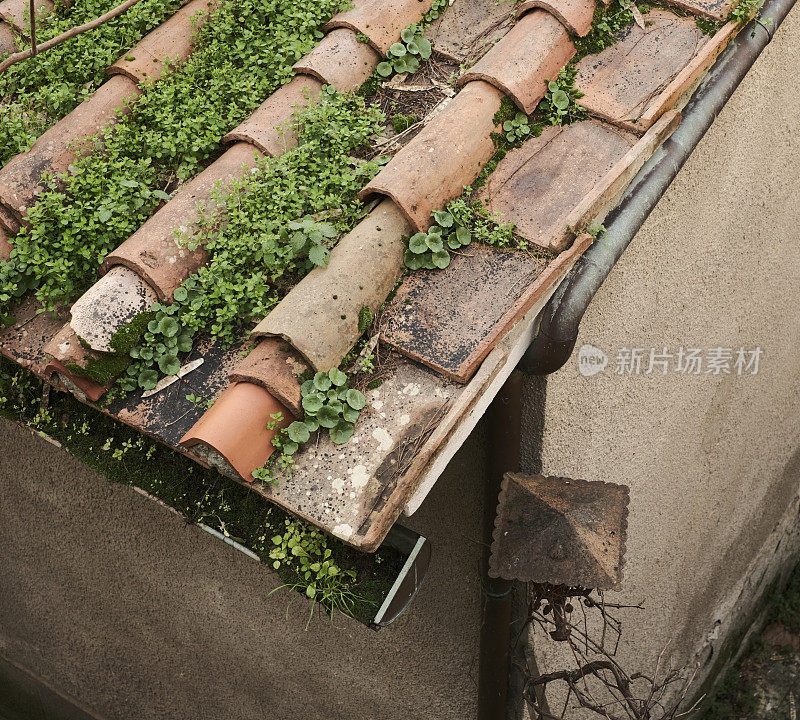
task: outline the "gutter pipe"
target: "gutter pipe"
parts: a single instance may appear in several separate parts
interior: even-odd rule
[[[721,55],[684,109],[682,123],[636,175],[619,203],[606,218],[606,230],[578,261],[542,311],[538,330],[520,363],[521,369],[530,374],[547,375],[560,369],[571,356],[578,336],[579,326],[589,304],[623,253],[751,67],[794,5],[796,0],[768,0],[762,9],[764,20],[752,19]],[[494,400],[490,420],[491,444],[488,466],[484,528],[486,543],[483,572],[484,606],[481,631],[478,690],[478,720],[505,720],[513,717],[509,710],[516,705],[508,699],[513,588],[511,582],[487,576],[488,558],[500,479],[505,471],[515,469],[519,460],[521,413],[521,373],[514,371]]]
[[[591,301],[623,253],[751,67],[797,0],[768,0],[762,9],[763,19],[753,20],[743,29],[720,56],[684,109],[682,123],[642,168],[631,183],[622,199],[606,218],[606,229],[576,263],[568,275],[561,283],[541,314],[539,328],[521,361],[521,368],[530,374],[547,375],[560,369],[572,354],[578,335],[580,323]]]

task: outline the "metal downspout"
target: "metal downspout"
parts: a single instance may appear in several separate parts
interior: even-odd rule
[[[621,201],[606,218],[606,230],[578,261],[543,310],[538,331],[521,361],[521,368],[531,374],[546,375],[560,369],[571,356],[578,334],[580,323],[590,302],[623,253],[704,135],[794,5],[796,0],[768,0],[762,9],[763,20],[753,20],[743,29],[722,54],[685,107],[681,124],[644,166],[631,183]]]
[[[556,372],[569,359],[576,341],[580,322],[591,300],[663,194],[794,5],[796,0],[768,0],[762,9],[763,21],[751,21],[721,55],[685,108],[681,125],[644,166],[634,179],[619,204],[606,218],[607,229],[579,260],[542,311],[539,329],[519,365],[525,372],[540,375]],[[480,638],[478,720],[505,720],[508,716],[508,685],[510,666],[510,628],[512,617],[512,582],[488,577],[487,568],[500,480],[504,472],[518,468],[520,447],[522,373],[514,371],[494,401],[490,413],[490,450],[485,504],[484,607]]]

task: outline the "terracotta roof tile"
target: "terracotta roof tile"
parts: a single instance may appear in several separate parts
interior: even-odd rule
[[[253,481],[253,471],[263,466],[276,448],[271,443],[276,431],[267,429],[272,416],[282,412],[284,419],[277,427],[285,427],[290,421],[285,408],[261,386],[247,382],[234,384],[222,393],[213,405],[180,441],[185,447],[192,448],[201,443],[219,452],[244,480]]]
[[[735,0],[670,0],[670,4],[694,14],[700,15],[716,21],[725,21],[728,17],[735,4]]]
[[[499,214],[505,222],[515,223],[517,232],[533,243],[552,250],[560,250],[568,244],[576,230],[580,230],[610,207],[618,193],[623,189],[654,150],[676,128],[681,116],[675,111],[666,114],[641,140],[632,134],[596,120],[589,120],[562,127],[547,128],[542,135],[508,154],[489,178],[481,194],[490,210]]]
[[[164,72],[166,60],[177,61],[185,60],[192,51],[192,42],[198,29],[203,26],[210,16],[219,6],[222,0],[191,0],[163,23],[149,33],[112,65],[108,69],[108,74],[123,74],[138,84],[148,80],[157,80]]]
[[[0,3],[0,17],[14,27],[20,32],[27,35],[27,29],[29,25],[29,0],[3,0]],[[50,0],[34,0],[34,9],[37,17],[42,17],[48,15],[54,9],[54,3]]]
[[[349,29],[332,30],[310,53],[292,67],[297,72],[311,76],[326,84],[331,85],[341,92],[348,92],[356,90],[371,76],[381,59],[374,49],[367,44],[358,40],[356,33]]]
[[[431,226],[431,213],[442,208],[446,203],[459,195],[464,187],[473,181],[494,152],[491,134],[495,129],[494,117],[500,106],[502,93],[490,84],[478,81],[469,83],[450,102],[445,109],[402,149],[360,193],[361,199],[376,194],[387,195],[400,207],[416,230],[424,230]]]
[[[534,8],[539,8],[547,11],[556,17],[569,32],[580,37],[586,36],[591,29],[596,3],[586,0],[525,0],[517,6],[516,13],[520,17]]]
[[[319,97],[323,84],[315,78],[305,75],[298,75],[287,84],[281,87],[259,106],[253,114],[223,138],[223,142],[249,142],[266,155],[274,157],[282,154],[297,144],[297,138],[290,125],[294,112],[307,106],[309,101]]]
[[[510,3],[499,3],[494,0],[471,0],[467,2],[456,2],[435,20],[426,31],[426,36],[433,44],[437,52],[457,62],[467,62],[476,60],[493,46],[496,41],[503,37],[514,21],[514,10]]]
[[[545,80],[555,78],[561,69],[575,54],[575,49],[563,25],[551,14],[542,10],[533,10],[523,16],[511,30],[472,68],[458,79],[459,84],[465,85],[477,80],[482,80],[493,85],[510,97],[525,113],[532,113],[547,90]]]
[[[253,337],[279,336],[289,341],[317,371],[326,371],[337,366],[363,333],[358,327],[361,308],[368,307],[375,313],[389,294],[403,271],[403,254],[405,246],[402,236],[410,232],[410,225],[392,201],[383,201],[370,215],[340,240],[332,252],[327,268],[317,268],[304,277],[253,331]]]
[[[157,293],[160,300],[171,300],[173,291],[207,261],[207,253],[201,248],[192,250],[180,244],[175,230],[190,230],[201,217],[200,203],[204,203],[206,212],[214,206],[213,190],[220,184],[243,175],[254,162],[255,149],[247,143],[237,143],[229,148],[220,158],[184,186],[131,237],[105,258],[102,268],[106,271],[115,265],[124,265],[138,273]]]
[[[18,222],[22,222],[29,208],[43,188],[39,183],[43,173],[47,172],[53,176],[66,172],[76,158],[89,153],[92,145],[75,141],[102,131],[119,113],[127,110],[126,101],[139,93],[137,86],[129,78],[118,76],[108,80],[87,100],[39,137],[28,152],[15,156],[0,171],[0,203],[10,211]]]
[[[367,37],[370,43],[382,56],[386,55],[392,44],[398,41],[401,31],[409,25],[420,21],[423,14],[431,8],[434,0],[394,0],[390,3],[380,0],[355,0],[352,8],[334,16],[323,28],[325,32],[338,28],[348,28]]]
[[[108,388],[100,385],[82,376],[72,373],[67,366],[71,364],[76,364],[82,367],[95,355],[90,351],[83,347],[78,336],[69,325],[65,325],[44,347],[44,352],[52,357],[44,368],[43,376],[52,381],[57,381],[68,390],[81,392],[89,401],[96,402],[104,395]]]
[[[385,315],[382,338],[404,354],[458,382],[467,382],[501,336],[523,317],[554,279],[591,244],[591,236],[583,235],[558,258],[536,258],[524,252],[496,249],[484,246],[471,246],[462,254],[455,256],[446,271],[419,271],[411,275],[403,282]]]
[[[7,54],[11,54],[17,50],[15,42],[17,35],[10,24],[0,20],[0,56]]]
[[[244,382],[253,383],[262,387],[291,411],[295,418],[303,418],[301,390],[299,377],[310,368],[299,355],[284,341],[277,337],[260,340],[246,358],[236,365],[229,375],[232,382]]]
[[[578,102],[592,114],[635,131],[644,131],[667,109],[674,106],[679,96],[693,85],[703,71],[707,69],[735,32],[735,27],[728,26],[710,39],[697,28],[693,17],[681,18],[666,10],[654,9],[647,14],[647,26],[644,30],[635,24],[621,32],[621,40],[597,55],[588,56],[579,62],[576,83],[585,96]]]

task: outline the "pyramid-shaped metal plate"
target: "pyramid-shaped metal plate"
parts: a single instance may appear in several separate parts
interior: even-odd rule
[[[603,589],[615,588],[621,583],[626,539],[629,492],[625,485],[537,475],[533,476],[509,473],[503,479],[491,550],[490,575],[515,580]]]

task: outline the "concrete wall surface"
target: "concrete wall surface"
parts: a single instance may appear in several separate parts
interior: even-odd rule
[[[94,717],[123,720],[229,718],[237,720],[436,719],[462,720],[476,715],[475,669],[480,615],[479,561],[481,550],[483,452],[480,432],[476,432],[451,463],[424,508],[407,523],[428,536],[435,547],[429,574],[410,611],[380,633],[338,615],[334,622],[316,616],[306,631],[311,604],[305,598],[285,590],[266,597],[277,585],[277,575],[128,487],[111,484],[62,451],[20,427],[0,421],[0,718],[79,720]],[[83,707],[81,712],[42,714],[40,680]],[[31,715],[12,715],[28,703]],[[14,663],[12,677],[2,657]],[[15,683],[13,708],[7,697]]]
[[[547,379],[543,438],[528,437],[526,463],[549,474],[628,484],[631,492],[625,577],[621,592],[607,594],[611,602],[644,602],[645,610],[625,612],[625,636],[619,658],[632,670],[650,671],[663,648],[676,667],[697,661],[702,667],[697,685],[738,630],[736,618],[753,616],[759,595],[788,564],[797,561],[798,493],[800,486],[800,100],[800,8],[795,7],[595,297],[582,323],[575,353],[564,368]],[[680,348],[699,348],[706,363],[700,375],[679,372],[673,356],[665,373],[658,356],[666,350],[677,357]],[[605,370],[589,377],[579,370],[578,355],[583,344],[601,349],[609,359]],[[706,373],[708,353],[719,347],[733,350],[728,373]],[[737,349],[762,350],[758,372],[737,373]],[[559,661],[560,653],[539,640],[537,657],[546,670]],[[643,352],[640,374],[616,360],[636,348]],[[647,374],[651,347],[656,354],[652,372]],[[529,402],[530,424],[535,424],[536,407]]]

